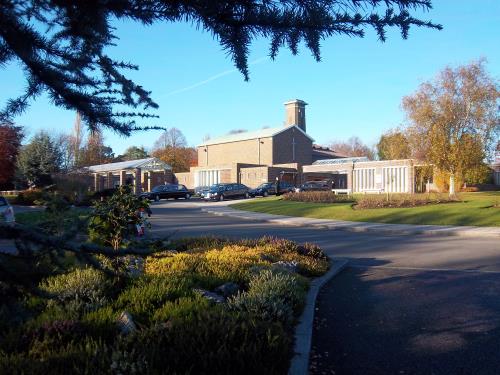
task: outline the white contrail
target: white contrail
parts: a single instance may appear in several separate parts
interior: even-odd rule
[[[183,88],[172,91],[163,96],[169,96],[188,91],[203,85],[227,75],[234,73],[239,70],[235,68],[233,69],[227,70],[214,75],[206,79]],[[249,66],[259,64],[268,60],[268,57],[262,57],[257,59],[250,62]]]

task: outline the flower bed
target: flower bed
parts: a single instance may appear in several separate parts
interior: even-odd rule
[[[146,373],[182,373],[205,374],[236,373],[259,373],[286,374],[292,354],[293,326],[302,309],[310,277],[321,275],[328,269],[328,260],[319,247],[310,244],[300,245],[290,241],[266,237],[261,239],[235,241],[207,237],[175,241],[167,246],[157,243],[161,251],[146,257],[119,257],[112,260],[99,256],[94,259],[102,266],[95,268],[81,267],[78,262],[66,260],[56,274],[50,266],[35,271],[31,277],[36,293],[12,288],[0,281],[0,373],[60,374],[75,373],[106,373],[123,374]],[[22,262],[11,268],[23,267]]]
[[[458,198],[450,196],[446,194],[438,194],[435,193],[431,194],[391,194],[387,196],[386,194],[368,195],[360,195],[356,197],[357,204],[353,207],[357,209],[394,208],[404,208],[422,206],[426,205],[456,202],[460,201]]]
[[[319,203],[348,203],[355,202],[355,199],[351,195],[341,194],[335,194],[330,191],[313,191],[309,192],[288,193],[283,196],[283,200],[300,202]]]

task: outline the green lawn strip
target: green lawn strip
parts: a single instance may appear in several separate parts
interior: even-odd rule
[[[350,203],[337,203],[329,204],[296,202],[284,201],[276,197],[261,199],[249,202],[235,204],[230,206],[236,209],[280,215],[351,221],[388,223],[397,224],[420,224],[469,226],[500,226],[500,209],[492,207],[500,201],[500,192],[484,192],[479,193],[464,193],[459,196],[462,202],[435,204],[410,208],[387,208],[355,210]]]
[[[40,224],[48,220],[52,219],[53,216],[42,209],[42,210],[33,211],[16,213],[16,222],[25,225],[35,226]],[[67,216],[77,216],[82,220],[87,218],[89,214],[89,208],[75,208],[68,211]]]

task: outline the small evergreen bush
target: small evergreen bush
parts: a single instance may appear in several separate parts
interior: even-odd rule
[[[43,291],[50,294],[59,301],[67,303],[72,300],[80,302],[91,308],[96,308],[103,305],[106,301],[106,295],[112,287],[112,283],[108,281],[103,272],[92,268],[85,268],[83,269],[77,268],[68,273],[50,277],[44,280],[40,283],[39,288]]]
[[[110,246],[117,250],[122,247],[125,240],[136,233],[136,225],[147,224],[146,218],[139,216],[139,211],[142,210],[148,211],[149,207],[147,200],[142,199],[131,192],[129,187],[125,186],[121,186],[108,198],[102,201],[96,201],[93,208],[89,223],[89,237],[91,241],[99,245]]]
[[[39,201],[43,199],[45,193],[43,191],[39,190],[26,190],[24,191],[19,193],[15,198],[13,202],[14,204],[19,205],[26,205],[31,206],[37,204],[34,202]]]
[[[239,294],[229,300],[229,305],[231,309],[239,311],[245,311],[260,317],[265,320],[272,321],[279,321],[288,326],[292,324],[295,314],[299,312],[302,305],[306,290],[299,282],[296,276],[286,273],[269,270],[264,270],[252,278],[250,282],[248,291]]]

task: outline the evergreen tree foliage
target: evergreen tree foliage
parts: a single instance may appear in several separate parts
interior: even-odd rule
[[[61,154],[56,141],[46,132],[41,131],[32,138],[30,143],[23,147],[18,157],[17,165],[20,173],[30,187],[42,187],[52,183],[51,174],[59,171],[61,160]]]
[[[17,157],[21,146],[21,142],[24,135],[21,127],[8,123],[4,124],[0,124],[0,164],[1,162],[0,171],[0,187],[11,185],[15,174],[16,163]]]
[[[124,75],[124,70],[139,69],[135,64],[114,59],[106,51],[118,41],[112,24],[117,20],[130,20],[146,25],[161,22],[188,22],[212,34],[218,41],[245,78],[249,79],[248,62],[249,48],[254,39],[262,37],[270,40],[270,57],[274,59],[281,48],[285,47],[298,54],[299,43],[304,42],[316,60],[320,60],[320,44],[323,39],[336,35],[363,37],[366,28],[373,27],[381,41],[385,41],[387,27],[399,28],[403,38],[407,38],[411,26],[441,29],[440,25],[413,17],[412,12],[431,10],[431,0],[289,0],[285,1],[241,0],[224,1],[202,0],[124,0],[120,1],[18,0],[0,1],[0,67],[14,61],[22,67],[25,73],[26,87],[21,96],[8,101],[0,116],[0,122],[4,122],[23,112],[34,98],[46,92],[56,106],[78,111],[91,131],[105,127],[127,136],[133,131],[146,128],[138,126],[136,118],[157,117],[148,111],[158,108],[147,90]],[[133,111],[119,111],[118,108],[126,108]]]
[[[150,155],[148,153],[143,146],[139,147],[135,146],[132,146],[126,149],[124,154],[119,156],[118,158],[125,161],[129,160],[133,160],[146,158]]]

